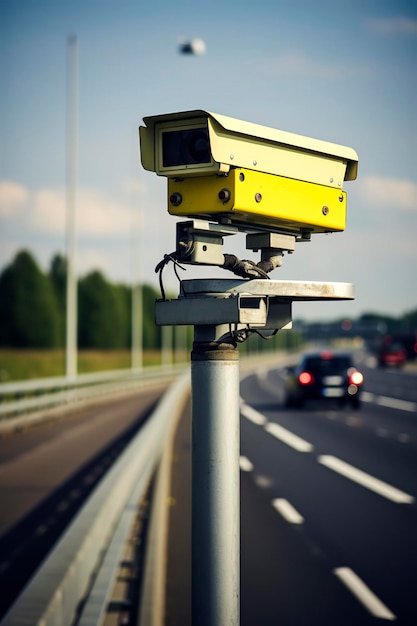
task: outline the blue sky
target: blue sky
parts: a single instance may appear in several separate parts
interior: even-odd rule
[[[356,285],[355,302],[294,304],[294,318],[331,318],[375,311],[398,315],[417,307],[417,165],[417,5],[411,1],[351,0],[282,2],[278,0],[190,2],[185,0],[144,2],[92,0],[61,2],[46,0],[0,0],[0,270],[22,247],[30,248],[45,270],[55,252],[65,253],[66,69],[68,35],[77,35],[78,51],[77,274],[97,267],[111,279],[128,282],[137,277],[157,285],[154,267],[163,255],[175,248],[175,219],[166,213],[166,180],[143,170],[139,164],[137,129],[143,116],[199,108],[352,147],[359,155],[359,179],[344,185],[348,195],[348,223],[345,233],[314,236],[310,244],[298,244],[294,255],[285,258],[283,267],[271,275],[275,279],[347,281]],[[206,42],[206,55],[196,57],[178,54],[180,40],[200,37]],[[228,238],[225,251],[256,258],[252,252],[245,252],[243,237]],[[207,275],[207,271],[189,267],[185,278]],[[166,272],[167,287],[175,288],[174,274]],[[209,275],[227,277],[216,268]]]

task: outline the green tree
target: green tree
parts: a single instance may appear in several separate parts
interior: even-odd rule
[[[130,348],[131,344],[131,291],[130,287],[124,284],[115,284],[113,288],[116,301],[121,332],[121,347],[126,348]]]
[[[417,309],[416,309],[409,312],[404,315],[402,320],[403,326],[403,330],[407,332],[417,332]]]
[[[57,302],[49,280],[41,271],[32,255],[28,251],[24,250],[17,254],[12,263],[6,267],[0,276],[0,344],[8,347],[45,348],[57,347],[59,340],[59,318]]]
[[[59,344],[61,347],[65,346],[66,316],[66,297],[67,275],[67,262],[65,257],[60,254],[56,254],[52,259],[49,270],[49,278],[57,301],[59,316]]]
[[[80,280],[79,285],[78,310],[78,331],[79,345],[82,349],[86,347],[99,349],[114,348],[120,348],[126,346],[126,318],[121,290],[111,285],[99,271],[93,271]]]

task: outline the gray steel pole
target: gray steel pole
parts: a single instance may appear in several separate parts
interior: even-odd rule
[[[131,235],[132,289],[131,288],[132,302],[132,307],[131,332],[132,336],[131,343],[131,368],[135,371],[143,369],[143,296],[142,273],[142,262],[141,264],[142,248],[141,234],[142,232],[142,216],[141,198],[139,201],[139,206],[135,206],[132,197],[132,207],[131,218],[132,222]]]
[[[192,626],[237,626],[240,622],[240,507],[239,454],[239,357],[237,349],[228,344],[195,341],[192,354],[192,583]],[[199,330],[196,326],[194,339],[198,338]]]
[[[66,323],[66,376],[71,379],[77,375],[77,283],[75,269],[75,258],[76,204],[75,196],[76,192],[77,144],[77,85],[78,81],[77,72],[77,38],[73,35],[68,38],[67,99],[67,179],[66,188],[67,236],[67,282]]]
[[[132,334],[131,357],[131,366],[134,371],[143,369],[143,288],[141,283],[135,284],[132,285],[132,319],[131,324]]]

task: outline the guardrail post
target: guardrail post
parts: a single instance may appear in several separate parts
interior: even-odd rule
[[[192,620],[193,626],[217,626],[224,625],[237,626],[240,622],[240,504],[239,481],[239,352],[233,345],[198,340],[207,328],[195,327],[195,340],[193,348],[191,369],[192,377]]]

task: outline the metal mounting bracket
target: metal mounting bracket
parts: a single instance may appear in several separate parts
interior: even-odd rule
[[[157,300],[155,307],[155,321],[158,326],[169,325],[220,326],[232,323],[236,328],[273,330],[290,329],[292,325],[292,301],[337,300],[349,300],[354,298],[354,286],[350,283],[291,281],[250,280],[226,279],[195,279],[182,281],[178,298],[173,300]]]

